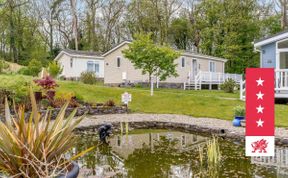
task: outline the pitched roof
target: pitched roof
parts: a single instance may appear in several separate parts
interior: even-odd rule
[[[287,38],[288,38],[288,29],[283,31],[282,31],[273,35],[265,37],[261,39],[257,40],[254,41],[254,47],[258,47],[274,42]]]
[[[90,56],[100,56],[103,54],[100,52],[87,51],[83,51],[77,50],[79,51],[68,49],[65,49],[61,50],[69,54],[73,55],[77,55]]]
[[[228,59],[217,57],[212,56],[199,53],[189,51],[185,51],[180,55],[185,56],[196,57],[212,60],[226,62],[228,61]]]
[[[189,51],[184,51],[184,52],[179,50],[182,54],[180,55],[185,56],[200,57],[202,58],[214,60],[218,61],[227,62],[227,59],[222,58],[218,57],[211,56],[202,54],[201,53],[197,53]],[[126,41],[122,41],[122,42],[117,44],[109,50],[102,55],[104,57],[106,56],[117,49],[126,44],[128,44],[132,42],[131,40],[124,40]]]
[[[104,58],[100,55],[103,54],[99,52],[85,51],[79,51],[68,49],[63,49],[55,58],[54,60],[58,61],[60,57],[64,54],[65,54],[71,57],[93,58],[97,59],[102,58]]]
[[[132,42],[132,40],[125,40],[115,45],[109,50],[107,51],[103,54],[101,55],[104,57],[117,49],[126,44],[128,44]]]

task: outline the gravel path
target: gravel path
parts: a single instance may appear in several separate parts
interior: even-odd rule
[[[112,115],[103,115],[91,116],[86,118],[82,121],[78,127],[83,128],[96,126],[104,123],[127,122],[154,122],[175,123],[175,125],[180,124],[185,124],[199,128],[213,130],[220,130],[225,129],[225,133],[229,134],[231,137],[235,136],[239,138],[244,139],[245,133],[245,127],[236,127],[232,126],[232,122],[224,120],[208,118],[197,118],[189,116],[182,115],[166,114],[114,114]],[[276,136],[275,134],[277,140],[281,140],[282,143],[288,143],[288,129],[284,128],[276,128]]]

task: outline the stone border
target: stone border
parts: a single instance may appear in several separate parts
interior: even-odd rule
[[[163,114],[112,114],[114,115],[93,116],[85,118],[75,130],[76,131],[91,131],[96,132],[99,126],[105,123],[111,123],[115,129],[116,132],[119,131],[120,126],[120,122],[129,122],[129,127],[133,129],[144,129],[151,128],[181,130],[181,131],[192,132],[202,134],[215,135],[232,140],[243,142],[245,141],[245,128],[241,127],[236,127],[232,126],[232,121],[228,121],[224,120],[208,118],[196,118],[188,116],[183,115]],[[276,132],[275,141],[276,145],[283,146],[288,146],[288,137],[287,139],[288,131],[286,128],[276,128]]]

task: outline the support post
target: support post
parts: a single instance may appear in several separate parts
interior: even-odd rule
[[[243,88],[244,90],[243,85],[243,80],[241,78],[240,83],[240,100],[244,100],[243,95]]]

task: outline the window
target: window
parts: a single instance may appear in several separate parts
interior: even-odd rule
[[[73,65],[73,58],[70,58],[70,66],[72,69]]]
[[[121,60],[120,62],[121,58],[119,57],[117,57],[117,67],[120,67],[120,64]]]
[[[88,61],[87,64],[87,71],[90,72],[96,72],[94,73],[99,74],[100,69],[99,64],[99,63],[91,61]]]
[[[95,72],[98,73],[99,73],[99,64],[97,63],[95,63]]]
[[[216,66],[215,62],[211,61],[209,61],[209,71],[212,72],[216,72]]]
[[[184,67],[185,67],[185,58],[183,57],[181,61],[181,66]]]
[[[88,63],[87,61],[87,71],[90,72],[94,72],[94,63],[89,61]]]

